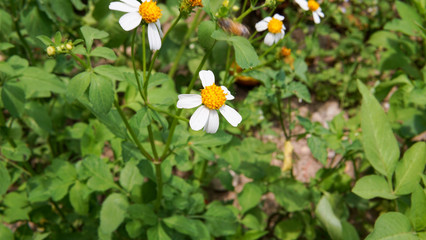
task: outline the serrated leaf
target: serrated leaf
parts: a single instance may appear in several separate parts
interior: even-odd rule
[[[251,44],[246,38],[238,36],[234,36],[229,38],[229,40],[233,43],[235,54],[236,61],[239,66],[244,69],[253,67],[259,65],[260,63],[259,59],[255,50]]]
[[[14,240],[13,232],[7,227],[2,224],[0,226],[0,239],[5,240]]]
[[[411,207],[410,211],[408,215],[413,226],[416,231],[420,231],[425,229],[426,227],[426,195],[423,189],[420,185],[417,185],[411,196]]]
[[[54,45],[54,42],[48,37],[44,35],[41,35],[37,36],[37,40],[38,38],[45,46],[46,47]]]
[[[126,216],[128,205],[129,205],[126,197],[121,194],[115,193],[111,193],[106,199],[103,203],[101,208],[100,215],[100,228],[99,226],[101,232],[107,234],[114,232],[120,225],[124,220]]]
[[[139,170],[135,161],[130,161],[126,163],[125,167],[121,170],[119,182],[128,192],[132,191],[133,187],[137,185],[142,185],[144,179]]]
[[[88,72],[81,72],[75,76],[71,79],[69,84],[68,84],[66,96],[70,102],[82,96],[89,86],[91,79],[91,74]]]
[[[205,218],[207,227],[212,235],[216,237],[232,235],[236,233],[238,223],[236,217],[232,211],[228,208],[222,205],[218,202],[212,202],[207,208],[207,212],[202,216]]]
[[[263,191],[262,190],[257,184],[253,183],[248,183],[246,184],[245,184],[243,189],[241,193],[238,196],[238,201],[242,208],[242,214],[243,214],[249,210],[254,207],[259,203],[262,196]]]
[[[89,99],[92,104],[95,111],[106,114],[111,110],[113,104],[114,98],[114,94],[113,87],[112,83],[110,79],[101,77],[96,74],[91,74],[90,77],[91,79],[89,91]]]
[[[113,178],[107,165],[103,160],[98,157],[94,156],[89,156],[84,159],[82,163],[85,169],[89,172],[91,177],[90,178],[87,183],[88,187],[94,190],[101,191],[105,191],[110,188],[114,186]]]
[[[212,34],[215,30],[215,24],[211,21],[203,21],[198,27],[198,40],[201,46],[206,49],[210,49],[213,45],[215,41],[215,39],[211,37]]]
[[[363,97],[361,109],[361,124],[363,135],[363,145],[367,159],[376,170],[383,175],[391,179],[400,154],[398,144],[394,135],[393,134],[391,126],[384,111],[379,103],[362,82],[358,80],[357,82],[358,88]]]
[[[377,219],[375,223],[373,232],[367,236],[366,240],[383,240],[387,239],[404,240],[416,240],[418,239],[411,229],[411,225],[409,219],[404,215],[400,213],[396,212],[389,212],[383,214]]]
[[[13,83],[9,82],[7,82],[3,85],[1,93],[1,98],[5,108],[8,110],[13,117],[17,118],[21,117],[25,109],[25,93],[21,86],[18,84]]]
[[[370,176],[365,176],[358,180],[352,190],[354,193],[365,199],[369,199],[377,197],[379,197],[387,199],[396,199],[397,197],[392,192],[392,190],[383,176],[373,175],[368,175]]]
[[[90,190],[85,184],[80,182],[81,181],[77,181],[74,185],[70,190],[69,195],[69,199],[72,206],[77,213],[83,215],[87,215],[89,211],[89,203],[90,195],[91,191]]]
[[[308,207],[310,203],[310,192],[302,183],[292,179],[284,179],[280,181],[270,185],[270,191],[275,194],[276,201],[288,211],[293,212],[302,210]]]
[[[149,228],[147,232],[148,240],[172,240],[168,234],[165,231],[161,223],[158,223],[156,226]]]
[[[112,49],[105,47],[98,47],[91,51],[90,55],[92,56],[105,58],[113,61],[117,59],[117,57],[115,53]]]
[[[108,37],[109,35],[107,32],[103,31],[87,26],[84,26],[80,28],[82,34],[85,41],[87,51],[90,53],[94,38],[95,39],[102,39]]]
[[[167,218],[163,219],[164,223],[169,227],[181,233],[189,236],[194,240],[210,240],[210,235],[207,228],[206,227],[201,221],[197,220],[189,219],[183,216],[178,215],[174,215],[174,216]]]
[[[409,194],[409,193],[413,192],[420,181],[421,175],[425,167],[426,161],[426,142],[418,142],[408,149],[405,153],[402,159],[398,164],[395,170],[396,183],[395,186],[395,193],[399,195]]]
[[[6,193],[11,183],[11,179],[7,169],[3,163],[0,163],[0,196]]]
[[[311,136],[313,137],[308,138],[307,143],[308,141],[308,145],[314,157],[318,160],[325,166],[327,163],[327,154],[328,156],[327,149],[327,142],[322,139],[316,136]]]

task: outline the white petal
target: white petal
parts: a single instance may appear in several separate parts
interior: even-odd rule
[[[119,22],[121,26],[125,31],[129,31],[135,28],[140,24],[142,19],[141,15],[137,12],[132,12],[124,15],[119,19]]]
[[[320,23],[320,19],[319,15],[315,12],[313,12],[313,18],[315,23],[318,24]]]
[[[113,10],[124,12],[138,12],[138,8],[136,8],[127,4],[120,2],[111,2],[108,9]]]
[[[318,8],[316,11],[316,12],[320,17],[324,18],[324,13],[323,13],[321,8]]]
[[[282,30],[286,30],[286,28],[284,24],[282,26]]]
[[[278,34],[274,34],[274,43],[280,42],[278,41],[281,40],[284,36],[284,34],[280,33],[276,33]]]
[[[273,18],[275,18],[281,21],[283,21],[285,17],[281,15],[276,13],[277,14],[274,14]]]
[[[235,98],[225,86],[221,86],[221,87],[224,92],[227,101],[228,100],[233,100]]]
[[[308,3],[306,0],[295,0],[296,2],[297,3],[298,3],[301,8],[306,11],[309,10]]]
[[[223,105],[219,110],[221,113],[230,124],[235,127],[242,121],[242,118],[240,114],[234,109],[226,105]]]
[[[155,23],[149,23],[148,26],[148,38],[151,51],[158,50],[161,48],[161,38],[158,30]]]
[[[203,105],[197,109],[191,117],[189,123],[191,128],[196,131],[200,130],[206,125],[209,115],[209,109]]]
[[[268,32],[266,36],[265,35],[264,43],[269,46],[273,45],[274,41],[274,34]]]
[[[216,110],[209,110],[209,116],[206,125],[204,126],[204,130],[208,133],[216,133],[218,129],[219,125],[219,116]]]
[[[155,23],[157,27],[158,32],[159,30],[160,36],[162,39],[164,36],[163,31],[162,33],[161,25],[159,20],[158,19]]]
[[[256,23],[255,27],[256,29],[256,31],[260,32],[266,30],[268,27],[268,22],[267,22],[263,20],[259,21],[261,22]]]
[[[205,89],[205,87],[213,85],[215,81],[215,78],[213,72],[209,70],[202,70],[199,72],[199,76],[201,80],[203,86]]]
[[[138,7],[142,4],[141,3],[135,0],[120,0],[123,2],[127,4],[136,8],[140,8]]]
[[[196,94],[180,94],[178,97],[177,108],[183,108],[188,109],[196,107],[202,104],[202,100],[200,95]]]

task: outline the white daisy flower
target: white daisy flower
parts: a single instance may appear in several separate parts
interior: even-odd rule
[[[262,20],[255,25],[256,30],[259,32],[263,31],[267,29],[269,31],[265,37],[264,42],[266,45],[270,46],[277,42],[284,37],[286,28],[285,27],[282,21],[284,20],[284,16],[283,16],[279,14],[275,14],[271,19],[271,17],[267,17]]]
[[[136,0],[120,0],[120,2],[110,2],[109,9],[123,12],[127,12],[119,19],[119,23],[125,31],[129,31],[136,28],[143,20],[148,26],[148,38],[151,51],[152,50],[157,50],[161,48],[161,39],[163,36],[159,19],[161,16],[161,9],[157,6],[155,1],[147,0],[142,0],[142,3]]]
[[[215,85],[215,78],[213,72],[209,70],[201,70],[199,74],[204,89],[201,90],[201,95],[195,94],[180,94],[178,97],[177,108],[191,109],[200,105],[191,117],[189,123],[191,128],[196,131],[203,129],[208,133],[216,133],[219,126],[219,116],[217,112],[218,109],[221,113],[230,124],[235,127],[242,121],[241,115],[235,110],[225,104],[226,100],[231,100],[235,98],[225,86],[219,86]]]
[[[320,17],[323,18],[324,18],[324,14],[318,3],[314,0],[308,0],[310,1],[302,0],[295,0],[299,5],[300,7],[306,11],[310,10],[311,12],[312,10],[313,18],[315,23],[318,24],[320,23]]]

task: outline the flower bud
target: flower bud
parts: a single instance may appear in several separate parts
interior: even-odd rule
[[[73,45],[71,41],[67,43],[66,44],[65,46],[67,50],[71,51],[73,49]]]
[[[54,56],[56,52],[55,47],[51,46],[50,46],[48,47],[47,47],[46,51],[49,57],[50,56]]]

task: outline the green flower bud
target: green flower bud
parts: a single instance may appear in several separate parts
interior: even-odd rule
[[[54,56],[56,53],[55,47],[51,46],[50,46],[48,47],[47,47],[46,51],[49,57],[50,56]]]

